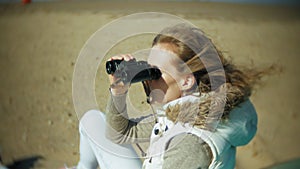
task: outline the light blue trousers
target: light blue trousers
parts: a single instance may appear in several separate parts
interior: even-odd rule
[[[81,119],[79,127],[80,137],[80,160],[77,166],[77,169],[96,169],[99,165],[101,169],[138,169],[142,168],[142,163],[135,151],[131,145],[122,145],[116,144],[112,142],[105,137],[105,126],[106,128],[105,114],[97,110],[88,111]]]

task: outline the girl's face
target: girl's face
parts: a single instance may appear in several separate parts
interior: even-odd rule
[[[166,103],[181,97],[182,94],[179,83],[182,77],[180,73],[177,69],[179,65],[180,61],[179,57],[173,52],[172,47],[174,47],[169,44],[165,43],[154,45],[149,56],[148,61],[149,64],[156,66],[161,70],[162,74],[161,79],[148,81],[147,82],[151,92],[150,93],[150,103]]]

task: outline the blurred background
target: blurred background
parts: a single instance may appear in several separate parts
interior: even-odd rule
[[[79,151],[78,119],[74,109],[72,97],[72,79],[75,64],[81,49],[91,35],[106,24],[120,17],[138,12],[166,12],[180,17],[189,21],[203,30],[226,56],[230,56],[238,64],[252,65],[256,67],[266,67],[274,63],[280,65],[283,69],[282,73],[277,73],[265,78],[262,85],[256,89],[251,98],[257,110],[259,119],[257,135],[248,145],[238,148],[236,169],[258,169],[295,159],[300,158],[299,144],[300,138],[299,107],[300,91],[299,68],[300,38],[300,19],[299,0],[235,0],[187,1],[183,0],[171,1],[103,1],[37,0],[0,0],[0,126],[0,146],[2,158],[5,164],[10,163],[17,159],[37,155],[45,157],[35,165],[35,169],[53,169],[61,167],[65,164],[72,166],[78,161]],[[154,35],[143,35],[129,38],[116,45],[107,53],[107,57],[122,53],[131,53],[144,48],[149,48]],[[108,80],[104,72],[104,63],[100,62],[95,85],[98,105],[100,110],[105,111],[108,93]],[[130,97],[136,99],[137,109],[144,110],[145,105],[143,95],[139,95],[140,85],[135,85],[136,90],[130,91]]]

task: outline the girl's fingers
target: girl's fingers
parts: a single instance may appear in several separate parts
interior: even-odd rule
[[[134,58],[132,56],[128,54],[123,54],[125,55],[121,55],[124,59],[126,61],[132,60]]]
[[[115,60],[123,60],[127,61],[131,60],[135,60],[135,58],[130,54],[124,54],[120,55],[114,56],[109,59],[108,60],[108,61]]]
[[[114,60],[121,60],[125,59],[121,56],[114,56],[110,58],[109,61]]]
[[[136,59],[130,54],[126,54],[126,58],[127,57],[131,60],[132,60]]]

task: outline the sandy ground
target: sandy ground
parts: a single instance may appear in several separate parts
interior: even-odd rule
[[[0,5],[0,118],[0,144],[4,162],[8,163],[15,159],[36,155],[41,155],[46,158],[36,165],[35,169],[54,169],[60,167],[65,163],[71,165],[77,162],[79,154],[78,144],[79,140],[77,129],[78,125],[78,120],[74,109],[72,97],[72,77],[78,54],[89,37],[100,28],[109,22],[122,16],[133,13],[146,11],[167,12],[186,19],[203,29],[213,40],[220,49],[232,56],[235,62],[248,64],[252,61],[257,66],[266,66],[276,62],[284,68],[283,73],[265,78],[264,85],[255,92],[251,98],[258,112],[259,119],[258,132],[255,138],[246,146],[238,148],[237,163],[237,169],[251,169],[262,168],[277,163],[300,157],[299,144],[300,138],[299,107],[299,72],[300,16],[297,8],[245,5],[198,3],[101,3],[97,2],[87,3],[71,3],[67,1],[63,3],[34,3],[25,6],[18,4]],[[129,40],[114,48],[108,55],[132,52],[140,48],[150,47],[150,37],[138,38]],[[98,71],[99,77],[96,81],[96,92],[100,111],[105,109],[107,94],[107,80],[102,69]],[[131,97],[136,98],[133,91]],[[103,62],[99,66],[103,68]]]

